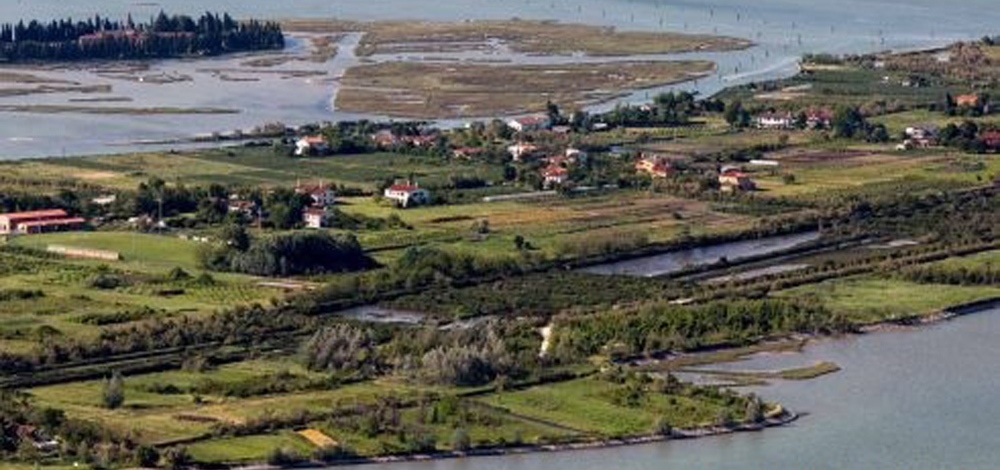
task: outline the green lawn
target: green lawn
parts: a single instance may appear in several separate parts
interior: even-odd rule
[[[188,447],[192,457],[198,462],[209,463],[232,462],[261,462],[266,461],[270,453],[276,449],[290,450],[301,456],[308,457],[314,448],[307,440],[293,432],[288,430],[270,434],[249,436],[210,440],[196,443]]]
[[[923,284],[896,279],[890,279],[872,276],[863,276],[828,281],[783,291],[776,295],[786,297],[802,297],[818,299],[833,312],[846,314],[852,320],[866,322],[897,318],[934,312],[955,305],[1000,296],[1000,286],[958,286],[931,284]]]
[[[111,251],[121,254],[124,262],[131,267],[162,270],[177,267],[193,272],[200,269],[197,258],[198,243],[173,236],[165,236],[128,232],[64,232],[47,234],[24,236],[14,239],[14,244],[45,250],[48,245],[61,245],[70,247]]]
[[[721,403],[681,396],[646,394],[645,403],[638,407],[628,407],[614,403],[610,396],[614,385],[598,379],[588,378],[542,386],[483,398],[484,402],[507,409],[516,414],[561,424],[584,431],[610,436],[649,433],[658,419],[662,417],[674,427],[691,427],[713,422],[725,408]]]
[[[420,429],[423,434],[432,436],[438,450],[451,450],[453,436],[457,428],[465,429],[474,445],[495,445],[502,442],[510,443],[514,442],[535,443],[547,439],[567,437],[573,434],[565,430],[527,421],[499,412],[483,409],[476,409],[477,422],[464,424],[449,420],[441,423],[417,422],[417,409],[411,408],[400,412],[400,425],[409,429]],[[361,455],[374,456],[391,452],[400,452],[406,448],[406,443],[401,441],[397,433],[385,433],[374,436],[369,436],[338,426],[334,422],[314,423],[314,426],[335,440]]]

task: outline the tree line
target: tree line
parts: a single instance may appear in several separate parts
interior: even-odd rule
[[[282,49],[285,45],[283,33],[278,23],[254,21],[236,22],[227,14],[222,15],[206,13],[196,19],[185,15],[168,15],[162,11],[146,23],[135,23],[130,16],[124,21],[114,21],[99,16],[83,21],[67,19],[44,23],[36,20],[0,25],[0,60],[9,62],[49,60],[68,61],[95,59],[144,59],[199,55],[218,55],[227,53],[260,50]]]

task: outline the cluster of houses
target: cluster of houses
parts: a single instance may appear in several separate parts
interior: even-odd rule
[[[652,179],[662,179],[671,177],[675,172],[675,168],[671,163],[685,159],[681,155],[642,154],[635,164],[636,173],[649,175]],[[720,189],[725,192],[748,191],[753,191],[757,189],[756,183],[752,180],[751,176],[738,167],[724,166],[719,170],[718,181]],[[774,162],[757,160],[750,163],[771,166]]]
[[[570,169],[572,166],[585,161],[587,157],[586,152],[573,148],[567,148],[563,153],[546,157],[542,159],[545,166],[539,171],[545,188],[549,189],[563,185],[570,181]]]
[[[756,184],[749,175],[740,168],[727,166],[720,169],[718,180],[720,189],[724,192],[742,192],[753,191],[757,189]]]
[[[298,183],[295,188],[295,193],[309,196],[311,201],[311,205],[303,210],[302,217],[302,222],[306,228],[318,229],[327,227],[329,219],[329,208],[336,204],[336,193],[332,187],[320,181],[318,184],[306,184]]]
[[[833,117],[833,113],[828,109],[824,108],[810,108],[800,113],[794,113],[790,111],[769,111],[758,115],[755,119],[756,126],[761,129],[783,130],[799,128],[818,129],[826,129],[831,127]]]
[[[906,128],[904,132],[905,138],[903,142],[897,145],[896,149],[902,151],[918,148],[923,149],[939,145],[938,130],[935,126],[913,126]]]
[[[86,223],[86,219],[70,216],[64,209],[50,209],[46,210],[0,214],[0,235],[14,235],[35,234],[64,231],[80,230]]]

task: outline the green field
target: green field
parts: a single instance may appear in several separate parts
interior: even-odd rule
[[[140,442],[152,444],[200,436],[210,431],[215,422],[240,422],[270,413],[282,415],[301,410],[318,411],[332,407],[338,402],[363,403],[373,401],[378,395],[394,393],[404,396],[412,389],[389,383],[371,382],[326,390],[296,392],[287,394],[255,396],[246,398],[198,393],[201,403],[196,403],[192,393],[185,393],[189,387],[210,381],[222,384],[234,384],[267,379],[277,372],[286,372],[294,377],[322,378],[285,359],[274,361],[252,361],[223,366],[204,373],[168,372],[125,377],[125,406],[117,410],[108,410],[101,406],[102,381],[98,380],[35,388],[29,391],[40,405],[56,407],[65,410],[70,417],[97,421],[110,429],[133,434]],[[158,388],[167,385],[177,387],[179,392],[161,392]]]
[[[698,400],[683,396],[663,395],[647,395],[642,406],[630,407],[615,403],[612,398],[613,386],[607,382],[589,378],[526,389],[488,397],[482,401],[506,409],[515,414],[557,423],[587,432],[609,436],[618,436],[650,433],[658,419],[662,418],[675,427],[682,428],[710,424],[724,411],[731,411],[723,403],[706,400]]]
[[[789,297],[816,298],[833,312],[847,315],[852,321],[869,322],[902,318],[932,313],[951,306],[1000,296],[1000,286],[960,286],[929,284],[923,284],[895,279],[890,279],[873,276],[864,276],[829,281],[782,291],[777,295]]]
[[[120,254],[124,264],[130,268],[142,270],[168,270],[176,266],[194,273],[200,269],[197,257],[198,243],[166,235],[154,235],[132,232],[65,232],[17,237],[12,244],[44,250],[51,245],[59,245],[68,247],[112,251]]]
[[[14,239],[12,245],[43,250],[51,244],[82,248],[116,251],[123,255],[120,262],[64,258],[38,253],[0,249],[0,290],[11,289],[41,291],[42,297],[0,301],[0,351],[28,353],[37,343],[43,330],[74,339],[85,339],[95,336],[103,325],[123,323],[113,317],[131,316],[134,321],[164,316],[203,315],[234,305],[262,302],[285,295],[281,290],[257,285],[259,280],[248,276],[212,273],[212,282],[206,283],[195,279],[201,272],[195,254],[197,243],[172,237],[118,232],[73,232],[21,237]],[[109,275],[120,280],[120,284],[113,288],[97,288],[91,284],[96,277]],[[173,268],[182,268],[192,277],[187,280],[171,280],[164,277]]]
[[[0,164],[11,180],[56,181],[71,180],[112,189],[133,189],[140,183],[154,177],[173,183],[177,182],[189,185],[206,185],[214,183],[252,187],[267,186],[291,186],[298,182],[322,180],[331,183],[372,189],[375,184],[386,179],[414,177],[428,185],[447,183],[452,175],[476,176],[488,179],[499,179],[501,167],[484,163],[463,161],[449,162],[439,158],[380,153],[320,158],[294,158],[276,154],[271,147],[259,148],[238,148],[205,150],[182,153],[147,153],[61,159],[34,160]]]
[[[277,449],[289,450],[303,456],[308,456],[315,449],[308,441],[291,431],[286,430],[271,434],[228,438],[199,442],[188,447],[190,454],[196,461],[208,463],[215,462],[264,462],[272,452]]]

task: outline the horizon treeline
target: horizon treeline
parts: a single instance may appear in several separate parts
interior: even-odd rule
[[[136,23],[130,14],[123,22],[97,16],[81,22],[66,18],[45,23],[36,21],[0,24],[0,62],[43,61],[69,61],[99,59],[118,60],[164,58],[187,56],[200,56],[260,50],[281,49],[285,45],[283,33],[278,23],[253,20],[238,22],[227,14],[206,13],[197,18],[184,15],[168,15],[162,11],[146,23]]]

